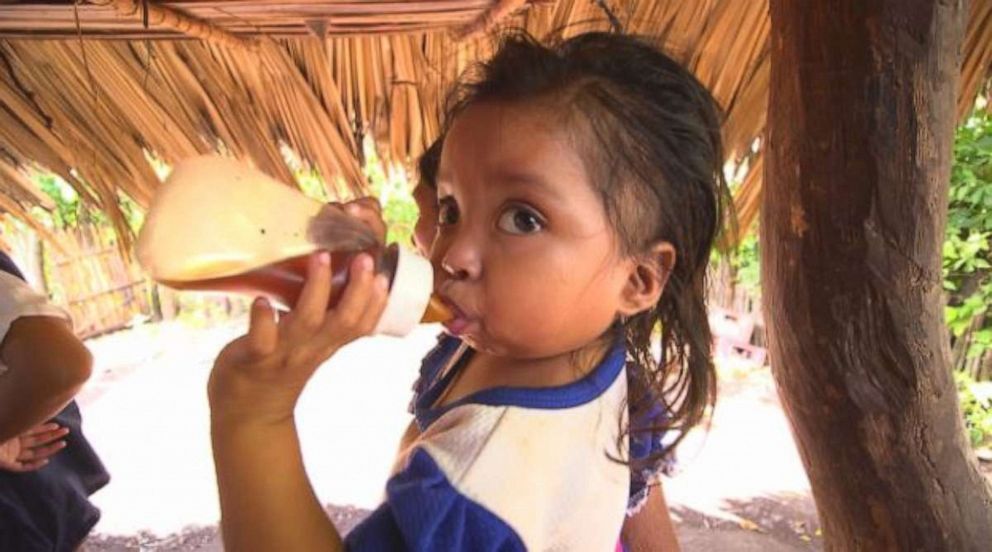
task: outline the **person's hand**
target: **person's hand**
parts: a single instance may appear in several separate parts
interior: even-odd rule
[[[295,308],[277,321],[272,307],[263,299],[257,299],[251,306],[249,333],[226,345],[217,359],[207,388],[214,422],[278,422],[291,420],[297,400],[307,382],[319,366],[344,345],[371,332],[382,314],[388,292],[388,282],[384,276],[374,274],[371,257],[366,254],[357,255],[350,267],[349,281],[336,308],[326,309],[331,290],[330,254],[320,251],[309,258],[308,277]]]
[[[20,435],[0,444],[0,469],[16,472],[26,472],[36,470],[47,464],[50,458],[66,447],[66,443],[63,439],[69,432],[68,428],[61,427],[55,423],[46,423],[30,429]]]
[[[387,229],[382,217],[382,209],[380,204],[376,198],[372,197],[364,197],[342,204],[338,203],[334,203],[348,214],[360,220],[373,231],[375,235],[380,242],[384,243],[386,238]]]

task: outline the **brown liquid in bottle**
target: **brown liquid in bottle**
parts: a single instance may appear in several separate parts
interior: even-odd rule
[[[279,308],[287,311],[295,305],[302,291],[307,274],[309,254],[283,260],[241,273],[222,277],[184,281],[160,281],[164,285],[178,290],[212,291],[265,296]],[[339,252],[331,252],[332,280],[328,308],[336,307],[347,284],[349,268],[355,256],[362,252]],[[375,261],[375,272],[388,274],[391,286],[396,264],[396,253],[393,245],[389,248],[377,248],[370,251]],[[433,294],[422,319],[423,323],[442,322],[453,318],[451,311],[437,296]]]

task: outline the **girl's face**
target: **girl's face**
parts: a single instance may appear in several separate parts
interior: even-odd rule
[[[520,358],[543,358],[574,351],[599,338],[622,310],[622,296],[635,262],[620,257],[616,237],[579,155],[564,128],[544,108],[482,102],[468,108],[458,116],[445,140],[438,178],[438,233],[432,248],[438,291],[457,310],[457,318],[446,325],[449,332],[462,337],[473,348],[500,356]]]

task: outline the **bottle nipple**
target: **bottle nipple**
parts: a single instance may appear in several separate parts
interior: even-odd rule
[[[445,304],[437,294],[432,294],[426,309],[420,323],[429,323],[446,322],[455,317],[450,308]]]

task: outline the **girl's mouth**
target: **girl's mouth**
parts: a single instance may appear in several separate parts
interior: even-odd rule
[[[457,337],[463,334],[468,327],[470,322],[466,319],[458,316],[442,324],[450,334]]]
[[[443,325],[450,334],[457,337],[464,334],[473,321],[452,301],[446,297],[441,296],[444,302],[451,310],[454,315],[453,318],[443,323]]]

